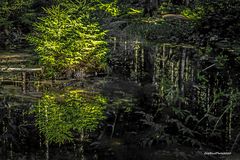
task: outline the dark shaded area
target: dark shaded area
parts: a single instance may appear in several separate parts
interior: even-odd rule
[[[42,0],[26,1],[20,4],[15,1],[4,0],[0,5],[0,49],[8,52],[14,50],[18,52],[0,54],[0,159],[21,160],[64,160],[68,159],[107,160],[153,160],[164,159],[168,160],[183,159],[229,159],[238,160],[240,149],[239,114],[240,108],[240,54],[239,32],[240,2],[236,0],[197,1],[177,0],[168,1],[150,0],[124,0],[116,3],[120,10],[119,14],[114,17],[99,11],[90,15],[98,15],[97,20],[101,17],[100,21],[104,28],[109,30],[109,52],[106,59],[108,64],[105,71],[100,73],[94,72],[88,73],[66,70],[51,79],[45,75],[44,71],[39,72],[17,71],[26,68],[32,69],[41,67],[35,54],[25,54],[25,49],[32,50],[26,39],[27,35],[33,32],[33,25],[44,13],[42,7],[48,8],[59,2]],[[79,140],[80,133],[73,131],[73,142],[66,142],[62,144],[48,144],[46,140],[35,124],[35,115],[30,112],[38,103],[44,93],[52,92],[61,93],[66,89],[77,89],[98,92],[108,100],[105,112],[106,119],[100,123],[96,131],[85,134],[84,142]],[[228,152],[232,155],[222,155],[217,153]],[[16,68],[12,73],[6,70],[10,68]],[[204,152],[212,152],[217,154],[208,155]],[[20,54],[17,50],[23,50],[24,54]]]

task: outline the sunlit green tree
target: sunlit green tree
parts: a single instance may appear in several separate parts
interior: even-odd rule
[[[52,76],[52,74],[60,71],[71,70],[82,70],[86,72],[90,71],[96,71],[103,70],[105,66],[104,59],[105,55],[108,51],[107,44],[105,39],[106,33],[101,27],[93,13],[98,9],[103,9],[116,3],[103,3],[99,0],[92,0],[90,1],[62,1],[57,5],[50,8],[45,9],[46,16],[42,17],[39,22],[35,24],[35,33],[29,36],[29,40],[35,47],[35,49],[39,56],[42,63]],[[116,14],[116,10],[112,9],[107,11],[112,13],[113,15]]]

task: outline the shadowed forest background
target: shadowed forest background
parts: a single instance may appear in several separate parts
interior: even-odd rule
[[[202,159],[211,160],[240,160],[240,90],[240,20],[240,0],[70,0],[0,0],[0,160],[160,160],[176,160],[180,159],[198,160]]]

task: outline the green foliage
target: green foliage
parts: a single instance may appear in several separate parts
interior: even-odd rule
[[[94,19],[98,19],[98,16],[102,17],[101,16],[98,11],[102,10],[106,13],[108,13],[112,16],[116,16],[119,14],[119,10],[117,5],[118,1],[119,0],[111,0],[113,1],[105,0],[66,0],[55,0],[57,4],[61,6],[66,9],[74,11],[74,14],[72,11],[72,15],[76,15],[78,17],[79,15],[83,16],[89,14],[91,14],[91,17],[88,17]],[[96,14],[97,12],[97,15],[94,15],[94,13]]]
[[[240,12],[239,8],[240,6],[240,1],[236,0],[227,1],[223,0],[217,0],[215,1],[208,1],[207,3],[203,4],[205,14],[204,15],[202,19],[200,20],[198,25],[196,29],[197,29],[200,35],[205,35],[203,36],[205,37],[201,36],[200,41],[205,41],[205,45],[210,42],[211,43],[224,39],[231,43],[231,45],[233,41],[239,41],[239,35],[240,31],[239,26],[240,24],[238,18],[239,20]]]
[[[0,43],[1,43],[0,47],[5,48],[9,48],[13,49],[16,48],[16,45],[23,45],[25,42],[25,35],[28,33],[37,14],[32,8],[32,7],[35,2],[35,0],[23,0],[25,1],[19,0],[12,0],[10,1],[6,0],[2,0],[0,4],[0,38],[1,36]]]
[[[217,121],[216,119],[212,132],[213,133],[219,125],[220,122],[223,121],[224,115],[229,112],[231,112],[232,115],[232,112],[236,109],[239,104],[240,99],[239,96],[240,98],[240,93],[238,89],[229,88],[231,89],[224,91],[227,92],[222,94],[227,97],[229,99],[228,103],[224,106],[223,111],[219,117],[217,117]]]
[[[112,101],[110,108],[109,106],[109,110],[113,110],[114,112],[118,112],[119,110],[123,110],[125,113],[130,112],[131,112],[134,106],[136,99],[129,94],[126,94],[125,97],[117,98],[113,99],[113,103]],[[120,91],[119,93],[121,93]]]
[[[35,47],[35,49],[39,56],[42,63],[46,68],[50,74],[63,70],[68,69],[72,69],[81,68],[82,70],[89,71],[94,70],[94,71],[103,69],[105,64],[104,59],[105,55],[108,50],[106,46],[106,42],[104,39],[106,32],[101,29],[100,25],[96,22],[92,22],[89,13],[85,13],[85,8],[81,8],[81,4],[79,7],[77,4],[67,3],[64,8],[59,5],[44,10],[48,16],[40,18],[40,22],[35,24],[35,33],[31,35],[28,39]]]
[[[181,14],[191,20],[196,21],[202,19],[204,15],[204,8],[202,6],[198,6],[200,7],[196,7],[195,9],[187,8],[185,8],[181,13]]]
[[[26,13],[25,11],[31,7],[31,6],[34,2],[34,0],[29,0],[25,1],[15,0],[11,1],[3,0],[0,5],[0,9],[1,21],[0,26],[7,26],[7,24],[11,23],[17,19],[14,18],[20,18],[20,19],[24,17]],[[5,21],[6,23],[4,23]]]
[[[106,99],[100,95],[91,93],[81,90],[70,90],[63,94],[55,93],[49,93],[44,95],[32,112],[36,114],[36,123],[40,131],[46,138],[49,142],[62,143],[69,141],[73,141],[75,137],[74,138],[74,133],[81,134],[84,132],[88,132],[93,131],[98,127],[99,122],[105,118],[104,111],[106,103]]]
[[[131,15],[136,15],[144,13],[143,12],[143,10],[133,9],[135,8],[129,8],[128,14]]]
[[[218,68],[223,68],[225,65],[228,60],[229,62],[229,60],[228,56],[223,54],[218,54],[220,55],[217,55],[215,59],[215,63]]]
[[[178,13],[180,9],[180,7],[178,6],[173,5],[172,3],[164,2],[159,6],[159,9],[158,9],[161,14],[176,13]]]
[[[99,1],[97,1],[101,3],[98,5],[99,9],[103,10],[111,14],[112,16],[116,16],[120,14],[120,11],[118,7],[117,8],[117,4],[118,0],[114,0],[113,2],[103,3],[102,3]]]

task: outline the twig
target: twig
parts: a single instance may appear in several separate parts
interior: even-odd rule
[[[202,72],[205,71],[210,68],[216,65],[217,64],[213,64],[209,66],[202,70]]]
[[[236,137],[236,139],[235,139],[233,144],[231,148],[231,152],[232,152],[237,143],[237,139],[238,140],[240,136],[240,131]]]

